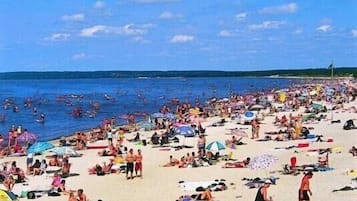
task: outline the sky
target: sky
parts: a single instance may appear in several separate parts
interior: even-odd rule
[[[314,68],[325,68],[333,62],[335,67],[357,67],[357,0],[295,0],[289,1],[273,0],[110,0],[91,1],[87,0],[1,0],[0,5],[0,72],[35,71],[58,71],[147,70],[214,70],[237,71]]]

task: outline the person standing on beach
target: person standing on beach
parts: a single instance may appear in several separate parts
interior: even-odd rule
[[[205,154],[206,139],[204,135],[199,135],[199,138],[197,142],[198,151],[201,155],[202,158]]]
[[[312,193],[310,187],[309,181],[312,177],[313,175],[314,174],[310,171],[306,173],[302,179],[299,190],[299,201],[310,201],[310,199],[309,195],[312,196]]]
[[[109,125],[109,128],[107,128],[107,132],[106,135],[107,133],[108,146],[112,145],[113,133],[113,131]]]
[[[252,132],[252,139],[260,138],[259,137],[259,125],[257,119],[253,119],[251,122]]]
[[[269,198],[268,195],[267,190],[270,186],[271,182],[269,179],[264,182],[263,186],[260,187],[257,192],[256,196],[255,201],[272,201],[271,195]]]
[[[133,179],[133,175],[134,167],[135,156],[133,152],[133,151],[132,147],[127,154],[125,159],[127,163],[126,172],[126,178],[129,179]],[[128,177],[129,171],[130,173],[130,177]]]
[[[142,162],[143,156],[140,149],[138,149],[137,152],[138,152],[135,156],[135,175],[141,177],[142,179]],[[139,171],[139,176],[138,174]]]

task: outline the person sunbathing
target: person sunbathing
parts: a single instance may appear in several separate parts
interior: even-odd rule
[[[68,177],[70,174],[71,163],[69,163],[68,159],[64,159],[62,169],[62,175],[60,175],[64,178]]]
[[[103,150],[99,152],[98,153],[99,156],[116,156],[117,152],[117,150],[114,146],[113,144],[109,144],[111,145],[106,149]]]
[[[355,146],[351,146],[353,147],[349,150],[349,153],[353,154],[351,155],[353,156],[357,156],[357,148]]]
[[[196,198],[196,200],[212,201],[213,201],[213,197],[210,189],[208,188],[206,188],[206,190],[200,193]]]
[[[57,173],[59,172],[55,172],[51,183],[52,188],[55,189],[59,188],[62,180],[59,174]]]
[[[59,160],[57,155],[54,155],[49,161],[48,165],[51,166],[62,166],[62,162]]]
[[[250,162],[250,157],[247,157],[246,159],[242,161],[231,162],[227,162],[221,167],[224,168],[242,168],[247,167],[247,166]]]
[[[184,168],[187,167],[186,160],[185,162],[185,157],[184,156],[182,157],[181,158],[178,164],[179,169],[180,168]]]
[[[171,167],[179,164],[179,160],[172,157],[174,156],[170,155],[169,158],[169,162],[163,165],[163,167]]]

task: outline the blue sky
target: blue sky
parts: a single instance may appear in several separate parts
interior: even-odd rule
[[[333,59],[335,66],[357,66],[357,0],[301,0],[297,1],[265,0],[116,0],[108,1],[68,0],[1,0],[0,5],[0,72],[23,71],[65,71],[120,70],[224,70],[231,71],[308,68],[313,67],[327,67]]]

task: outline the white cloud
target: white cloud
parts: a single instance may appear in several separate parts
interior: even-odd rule
[[[248,14],[244,12],[245,13],[240,13],[235,16],[238,21],[240,21],[244,20],[247,16]]]
[[[131,39],[135,42],[142,43],[150,43],[150,41],[141,36],[137,36]]]
[[[218,35],[222,37],[230,37],[234,35],[230,30],[223,30],[221,31],[220,31]]]
[[[80,35],[81,36],[86,37],[90,37],[95,35],[99,33],[108,33],[108,27],[103,25],[97,25],[87,28],[81,30]]]
[[[162,13],[161,13],[159,17],[161,19],[168,19],[181,18],[182,16],[181,14],[177,14],[169,12],[170,11],[166,11]]]
[[[290,4],[285,4],[277,6],[265,7],[259,11],[259,13],[266,14],[271,14],[288,13],[295,13],[298,9],[298,5],[295,3],[288,3]]]
[[[63,41],[67,40],[70,36],[70,34],[66,33],[55,33],[50,36],[43,39],[45,40],[48,41]]]
[[[86,54],[84,53],[76,53],[78,54],[74,54],[72,57],[73,60],[81,60],[85,58],[86,58]]]
[[[351,32],[352,36],[357,38],[357,29],[352,29]]]
[[[85,19],[85,15],[81,13],[77,13],[79,14],[67,15],[65,15],[61,17],[62,20],[67,21],[83,21]]]
[[[300,34],[304,33],[303,32],[303,29],[299,28],[293,31],[293,33],[297,35]]]
[[[175,37],[174,35],[170,41],[172,43],[183,43],[190,42],[194,40],[194,36],[188,35],[175,35]]]
[[[137,25],[132,24],[128,24],[120,27],[109,26],[103,25],[97,25],[90,27],[82,29],[79,35],[85,37],[92,37],[101,34],[109,34],[128,35],[141,35],[145,34],[148,30],[149,29],[155,26],[151,24]]]
[[[285,22],[283,21],[264,21],[263,23],[259,24],[252,24],[247,27],[252,30],[264,29],[268,29],[279,28],[280,26],[285,24]]]
[[[105,3],[102,1],[96,1],[94,5],[92,6],[96,9],[101,9],[105,8]]]
[[[322,32],[328,32],[332,30],[332,29],[331,25],[324,25],[317,27],[316,30]]]

